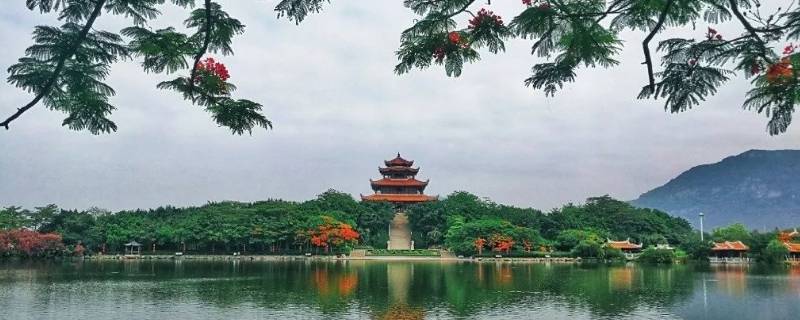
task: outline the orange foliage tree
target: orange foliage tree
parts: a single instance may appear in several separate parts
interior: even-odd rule
[[[475,247],[478,254],[479,255],[483,254],[482,253],[483,247],[485,246],[486,240],[482,238],[476,238],[474,242]]]
[[[507,253],[511,251],[515,243],[512,237],[510,236],[498,234],[494,234],[490,239],[490,244],[494,251],[503,252]]]
[[[63,254],[65,250],[61,235],[54,233],[41,233],[25,229],[0,230],[0,256],[48,257]]]
[[[360,236],[358,232],[353,229],[351,225],[338,221],[332,217],[328,216],[322,216],[322,221],[314,227],[306,232],[309,240],[312,245],[323,248],[327,253],[330,247],[338,248],[347,245],[352,245],[356,244]]]

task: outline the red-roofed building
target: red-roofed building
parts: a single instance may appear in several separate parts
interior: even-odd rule
[[[631,242],[629,238],[624,241],[614,241],[607,239],[606,246],[612,248],[619,249],[627,253],[635,253],[641,251],[642,247],[642,244],[636,244]]]
[[[724,242],[715,242],[711,250],[712,252],[711,262],[716,263],[743,263],[750,262],[746,255],[749,250],[749,247],[740,241],[726,241]]]
[[[403,207],[408,204],[421,203],[438,200],[438,196],[425,195],[424,191],[430,181],[422,181],[415,179],[420,168],[412,168],[414,161],[404,159],[399,154],[393,159],[384,161],[385,167],[378,167],[383,178],[376,180],[370,179],[371,188],[375,193],[368,195],[361,195],[362,201],[379,202],[389,202],[396,206],[397,211],[389,226],[389,239],[387,243],[387,250],[401,250],[414,249],[414,243],[408,218],[403,211]]]
[[[362,201],[369,201],[390,202],[398,205],[434,201],[439,197],[425,195],[424,191],[430,181],[420,181],[415,178],[420,168],[411,168],[415,161],[403,159],[399,153],[394,159],[384,161],[385,166],[378,169],[383,177],[378,180],[369,180],[374,193],[370,195],[361,195]]]

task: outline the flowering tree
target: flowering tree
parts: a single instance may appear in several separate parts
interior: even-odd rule
[[[714,93],[737,72],[753,80],[743,106],[770,117],[767,128],[770,135],[785,132],[790,124],[796,103],[800,102],[800,82],[797,71],[800,66],[800,58],[791,42],[800,40],[800,9],[794,0],[770,0],[771,12],[758,0],[519,0],[519,9],[507,24],[499,14],[489,10],[492,0],[404,0],[403,4],[419,16],[411,27],[402,32],[395,70],[398,74],[442,64],[448,76],[460,76],[464,64],[480,60],[479,50],[497,53],[505,50],[505,41],[515,38],[531,41],[531,53],[548,60],[534,65],[524,84],[552,95],[566,84],[575,81],[577,70],[582,67],[614,67],[623,44],[619,33],[627,29],[642,32],[641,46],[647,81],[638,95],[640,99],[665,99],[664,108],[671,112],[682,112],[697,106]],[[26,7],[44,14],[57,13],[62,26],[39,26],[34,29],[33,44],[19,61],[9,68],[9,82],[35,95],[30,102],[14,110],[0,125],[4,128],[41,101],[48,108],[66,113],[63,125],[76,130],[88,130],[94,134],[115,131],[118,127],[108,117],[116,107],[109,102],[116,91],[104,82],[112,64],[127,57],[139,57],[144,72],[167,73],[184,72],[183,76],[158,84],[159,88],[178,91],[188,100],[210,112],[217,123],[240,135],[257,127],[271,128],[271,123],[260,113],[262,105],[249,100],[232,98],[229,92],[236,87],[224,80],[224,86],[205,86],[194,81],[202,70],[200,61],[209,53],[232,55],[232,37],[244,32],[244,24],[227,14],[220,3],[204,0],[26,0]],[[652,41],[669,28],[719,24],[730,20],[740,27],[737,33],[726,37],[718,33],[698,34],[694,37],[664,39],[655,45]],[[152,30],[147,24],[160,15],[160,9],[167,1],[190,11],[184,25],[193,31],[187,35],[170,27]],[[280,0],[274,8],[278,15],[299,23],[311,13],[319,12],[329,0]],[[94,24],[101,14],[124,16],[133,24],[118,33],[94,29]],[[653,46],[662,54],[659,65],[652,52]],[[455,19],[467,17],[467,25],[460,27]]]
[[[322,221],[313,228],[307,231],[306,233],[311,244],[317,247],[322,247],[327,253],[330,247],[338,248],[344,245],[352,245],[356,243],[359,238],[359,233],[348,224],[340,222],[329,216],[322,216]]]
[[[498,13],[490,12],[491,0],[403,0],[404,5],[420,16],[411,27],[403,31],[395,71],[399,74],[443,64],[447,76],[460,76],[464,64],[478,61],[480,56],[477,50],[484,49],[491,53],[505,51],[505,41],[515,38],[531,41],[531,54],[548,60],[532,66],[531,76],[524,80],[525,86],[542,90],[548,95],[553,95],[566,84],[576,80],[576,71],[583,66],[609,68],[619,64],[617,58],[623,45],[619,33],[626,29],[643,32],[641,45],[647,81],[638,95],[639,99],[664,99],[664,108],[672,113],[682,112],[697,106],[714,93],[737,72],[753,81],[743,107],[765,114],[770,118],[766,130],[773,135],[785,132],[790,124],[795,105],[800,102],[800,55],[786,48],[796,47],[790,42],[800,40],[800,8],[796,1],[778,0],[767,2],[758,0],[519,0],[519,9],[506,25]],[[276,10],[300,23],[309,13],[320,11],[326,0],[283,0]],[[704,25],[710,25],[706,34],[698,33],[696,37],[664,39],[654,44],[656,38],[670,28]],[[716,32],[712,26],[731,20],[739,27],[739,32],[726,37]],[[652,52],[653,46],[662,54],[659,65]],[[467,26],[460,26],[455,20],[465,16],[468,20]]]
[[[116,92],[105,81],[112,64],[119,60],[134,57],[141,58],[142,69],[146,72],[169,74],[187,70],[186,75],[158,84],[158,88],[178,91],[187,100],[205,109],[220,126],[228,127],[235,134],[250,132],[256,127],[271,128],[271,122],[260,113],[262,105],[246,99],[234,99],[230,94],[236,87],[228,81],[227,69],[223,74],[224,65],[213,63],[214,69],[207,69],[211,60],[200,61],[210,53],[232,55],[232,38],[244,31],[244,25],[224,11],[221,5],[210,0],[169,0],[173,4],[190,11],[183,25],[193,31],[189,35],[170,27],[154,30],[147,24],[159,16],[166,0],[26,0],[26,6],[43,14],[57,13],[58,19],[64,23],[60,26],[36,26],[33,33],[34,44],[26,50],[26,56],[10,67],[8,82],[34,94],[34,98],[0,122],[0,126],[8,129],[11,123],[40,102],[50,109],[61,111],[68,115],[61,124],[75,130],[87,130],[94,134],[116,131],[118,126],[109,117],[116,108],[109,100]],[[125,16],[132,25],[117,32],[96,30],[95,22],[103,14]]]
[[[478,255],[482,255],[482,251],[486,243],[486,240],[482,238],[477,238],[476,240],[475,238],[474,244]]]
[[[60,235],[53,233],[41,233],[25,229],[15,229],[13,230],[6,230],[0,231],[0,256],[10,255],[14,256],[37,257],[42,257],[56,255],[63,253],[65,248]]]
[[[509,253],[513,247],[515,243],[514,239],[508,235],[497,234],[493,234],[491,238],[490,243],[494,251],[501,252]]]

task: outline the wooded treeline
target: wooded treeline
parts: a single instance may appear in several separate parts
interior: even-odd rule
[[[353,227],[359,234],[358,245],[384,248],[388,239],[388,226],[396,210],[389,204],[358,202],[348,194],[330,190],[312,200],[301,202],[270,200],[251,203],[221,202],[195,207],[179,208],[167,206],[149,210],[111,212],[95,208],[83,211],[60,210],[54,204],[29,210],[11,206],[0,211],[0,229],[27,228],[41,232],[60,234],[68,248],[80,243],[91,252],[121,252],[125,243],[135,241],[142,243],[146,252],[154,246],[159,250],[217,253],[236,251],[267,253],[295,252],[307,250],[312,241],[310,231],[318,229],[326,219]],[[692,230],[686,221],[654,210],[636,208],[606,196],[589,199],[585,205],[568,205],[548,213],[537,210],[496,204],[466,192],[456,192],[440,201],[411,206],[406,209],[412,225],[413,237],[418,248],[433,247],[447,247],[464,254],[476,252],[475,239],[485,239],[483,246],[487,251],[499,249],[503,251],[537,251],[543,248],[570,251],[579,241],[629,238],[649,244],[664,242],[679,244],[685,242]]]

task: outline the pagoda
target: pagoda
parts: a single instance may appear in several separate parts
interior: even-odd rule
[[[414,161],[410,161],[405,159],[398,153],[394,159],[384,161],[385,167],[379,167],[379,171],[383,177],[378,180],[369,180],[374,193],[366,196],[361,195],[362,201],[388,202],[399,205],[427,202],[438,200],[437,196],[424,195],[424,191],[430,180],[422,181],[415,179],[420,168],[413,168]]]

